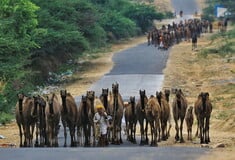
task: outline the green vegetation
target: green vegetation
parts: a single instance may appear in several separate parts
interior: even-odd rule
[[[55,72],[62,68],[69,60],[78,58],[95,51],[105,48],[111,43],[139,35],[144,34],[152,25],[152,20],[166,18],[171,15],[168,13],[158,13],[153,6],[142,3],[140,4],[135,1],[127,0],[37,0],[0,0],[0,61],[1,65],[0,72],[0,112],[2,117],[3,113],[10,113],[14,107],[16,102],[16,93],[21,92],[28,94],[35,89],[37,85],[43,85],[48,78],[49,72]],[[92,57],[96,57],[94,52]]]
[[[235,53],[235,47],[234,49],[235,43],[235,26],[232,26],[234,27],[230,30],[226,32],[220,32],[211,36],[211,43],[210,45],[214,47],[207,48],[202,50],[200,54],[200,56],[207,57],[208,54],[216,54],[221,56],[222,57],[226,57],[224,56],[230,57],[234,55]]]
[[[215,20],[214,12],[215,8],[214,9],[215,5],[222,5],[228,9],[228,12],[232,13],[231,14],[226,16],[226,18],[230,18],[229,19],[234,21],[235,19],[235,10],[234,5],[235,7],[235,1],[233,0],[209,0],[205,2],[209,3],[208,4],[208,7],[207,7],[203,9],[203,13],[202,17],[203,19],[212,20],[212,21]]]

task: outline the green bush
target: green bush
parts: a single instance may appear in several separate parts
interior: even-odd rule
[[[154,7],[154,6],[147,5],[141,4],[135,4],[128,6],[123,9],[122,14],[127,17],[134,21],[139,28],[141,28],[142,33],[144,33],[149,30],[150,26],[151,28],[153,24],[153,20],[159,20],[163,19],[164,15],[161,13],[157,13]]]
[[[12,114],[8,114],[0,111],[0,124],[6,125],[4,124],[11,122],[14,117]]]
[[[135,23],[129,19],[124,17],[124,16],[117,12],[110,11],[106,13],[105,14],[102,18],[100,24],[101,22],[102,27],[108,32],[113,33],[111,34],[115,36],[113,38],[118,40],[122,38],[128,38],[137,34],[137,28]]]

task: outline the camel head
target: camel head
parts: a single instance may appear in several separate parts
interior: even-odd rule
[[[104,96],[108,96],[109,89],[108,88],[106,89],[102,88],[102,95]]]
[[[135,104],[135,96],[130,96],[130,102],[131,104]]]
[[[119,91],[119,84],[117,83],[113,84],[112,85],[112,91],[114,95],[118,95]]]
[[[93,101],[95,98],[95,91],[87,91],[87,98]]]
[[[18,93],[17,96],[19,101],[23,101],[24,97],[25,97],[24,93]]]
[[[67,90],[60,90],[60,94],[62,99],[65,98],[66,98],[67,92]]]

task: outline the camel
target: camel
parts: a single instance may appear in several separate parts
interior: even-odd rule
[[[169,103],[170,91],[169,89],[165,89],[164,91],[165,97],[168,103]]]
[[[148,144],[148,138],[147,134],[148,130],[148,121],[146,119],[145,109],[148,101],[148,99],[146,95],[145,90],[139,90],[140,98],[138,101],[136,106],[137,118],[139,122],[140,126],[140,130],[141,136],[140,145]],[[144,123],[145,121],[145,125],[144,127]],[[145,130],[144,128],[145,126]]]
[[[17,104],[16,105],[16,113],[15,111],[16,121],[19,129],[20,139],[20,147],[28,147],[32,146],[32,138],[33,132],[32,134],[30,129],[32,122],[32,118],[34,103],[33,98],[29,97],[27,97],[22,93],[19,94],[17,94],[18,100]],[[22,138],[24,134],[24,143],[23,145]],[[23,128],[23,132],[22,134],[22,130]]]
[[[86,94],[87,98],[89,107],[90,105],[89,109],[90,107],[90,112],[88,113],[90,126],[89,131],[89,140],[91,136],[91,132],[92,134],[92,139],[93,137],[92,143],[93,141],[93,146],[96,146],[95,139],[95,125],[93,120],[95,113],[95,105],[94,107],[95,99],[95,92],[93,91],[87,91],[87,96]],[[92,128],[92,133],[91,131]]]
[[[193,112],[193,106],[190,106],[187,110],[187,112],[185,118],[186,123],[187,127],[188,136],[188,140],[191,140],[192,142],[192,127],[194,119]]]
[[[38,107],[38,119],[36,125],[36,137],[35,146],[40,146],[42,147],[48,143],[46,131],[46,127],[45,112],[45,108],[47,104],[47,103],[44,97],[43,97],[39,95],[33,98],[37,101]],[[39,145],[38,142],[38,135],[39,133],[40,140]]]
[[[197,118],[198,122],[198,126],[200,130],[199,135],[200,133],[200,142],[201,144],[204,143],[208,144],[210,141],[209,132],[209,128],[210,118],[212,110],[212,106],[211,102],[209,98],[209,93],[207,92],[201,92],[198,97],[197,101],[196,101],[194,106],[195,110],[195,114]],[[198,133],[198,128],[197,131]]]
[[[170,97],[170,92],[172,92],[168,89],[165,89],[164,92],[165,98],[170,108],[170,114],[168,120],[169,125],[167,133],[168,137],[170,137],[170,132],[172,125],[172,114],[170,105],[169,101]]]
[[[69,93],[67,93],[67,90],[61,90],[60,93],[62,101],[62,107],[61,114],[61,118],[64,129],[64,147],[68,146],[67,145],[67,134],[66,127],[68,127],[70,132],[71,141],[71,145],[69,146],[73,147],[76,146],[76,142],[75,133],[77,118],[77,106],[74,97]]]
[[[136,130],[137,117],[136,112],[136,106],[135,97],[132,97],[131,95],[130,100],[127,105],[125,111],[125,118],[126,124],[127,136],[127,140],[131,141],[132,143],[136,143],[136,136],[135,138]]]
[[[89,131],[91,127],[91,124],[89,118],[89,114],[91,111],[91,106],[90,106],[88,101],[89,101],[87,96],[86,95],[82,95],[80,105],[79,103],[78,113],[77,130],[78,143],[82,144],[82,133],[80,132],[83,132],[85,140],[84,145],[84,147],[89,147],[90,145],[90,139],[89,135],[90,135]]]
[[[150,125],[151,131],[151,141],[150,145],[153,146],[158,146],[157,141],[160,141],[160,124],[161,110],[160,106],[156,98],[155,98],[152,94],[148,100],[146,108],[145,107],[146,118],[148,121]]]
[[[178,141],[180,140],[180,143],[183,143],[184,141],[182,132],[183,128],[183,123],[185,116],[187,108],[187,101],[182,91],[180,90],[182,89],[176,89],[176,94],[172,104],[173,112],[173,116],[175,123],[175,129],[176,131],[175,140]],[[180,127],[179,129],[178,120],[180,120]],[[179,137],[179,133],[180,131],[180,135]]]
[[[112,140],[111,140],[113,144],[119,144],[123,143],[122,141],[121,130],[121,126],[123,114],[124,103],[122,97],[119,92],[119,85],[118,83],[114,83],[113,85],[112,83],[112,92],[109,93],[109,98],[110,96],[108,110],[107,109],[108,115],[110,115],[112,118]]]
[[[49,94],[46,98],[48,105],[46,105],[45,111],[46,125],[46,129],[48,141],[48,146],[51,147],[57,147],[59,146],[58,141],[59,125],[60,120],[61,116],[61,108],[62,108],[59,102],[58,97],[54,94],[56,93]]]
[[[159,104],[160,105],[161,113],[160,121],[161,123],[162,139],[163,140],[167,140],[168,138],[167,123],[169,121],[170,115],[170,108],[169,104],[166,99],[166,98],[161,91],[160,92],[156,92],[156,96]]]
[[[109,89],[108,88],[106,89],[102,88],[102,92],[100,96],[100,99],[103,104],[104,107],[107,112],[108,106],[108,101]]]

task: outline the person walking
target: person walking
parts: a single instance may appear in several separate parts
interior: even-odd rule
[[[108,122],[110,118],[110,116],[108,116],[105,110],[104,106],[99,104],[99,105],[96,106],[97,111],[94,116],[93,120],[96,126],[96,135],[95,133],[97,140],[98,138],[98,146],[102,147],[107,146],[108,142],[107,144],[107,131],[109,123]]]

